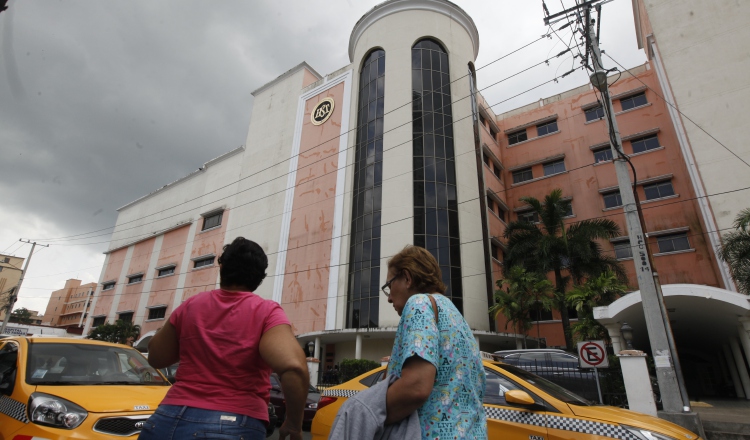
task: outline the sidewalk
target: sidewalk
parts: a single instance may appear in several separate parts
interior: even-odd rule
[[[693,405],[693,410],[699,414],[705,430],[708,440],[735,440],[746,439],[750,440],[750,401],[742,399],[707,399],[700,402],[691,402]]]

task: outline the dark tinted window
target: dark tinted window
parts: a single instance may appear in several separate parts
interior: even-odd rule
[[[95,327],[97,327],[104,324],[106,319],[106,317],[96,317],[98,318],[94,318],[92,324],[92,328]]]
[[[531,223],[538,223],[539,221],[539,216],[537,212],[533,211],[527,211],[523,212],[517,213],[518,221],[521,221]]]
[[[519,183],[533,179],[532,169],[530,167],[520,170],[514,171],[512,174],[514,184]]]
[[[538,136],[542,136],[548,134],[553,133],[558,131],[557,121],[556,120],[543,124],[537,126],[537,134]]]
[[[629,240],[621,241],[614,244],[615,257],[618,259],[626,259],[633,258],[632,249]]]
[[[158,276],[160,277],[174,274],[175,268],[176,267],[167,267],[169,268],[164,268],[159,270],[158,272]]]
[[[412,47],[412,75],[413,149],[414,245],[426,248],[437,260],[440,266],[443,281],[448,287],[445,295],[450,298],[459,311],[463,311],[461,272],[461,257],[452,115],[451,106],[452,101],[448,55],[438,42],[428,39],[420,41]],[[491,167],[495,166],[488,154],[484,154],[484,162]]]
[[[161,307],[157,308],[153,308],[149,309],[148,319],[150,320],[155,319],[161,319],[165,318],[166,312],[166,307]]]
[[[7,395],[11,395],[13,391],[17,373],[17,366],[18,348],[15,343],[8,342],[0,350],[0,393]]]
[[[385,54],[384,50],[375,50],[366,57],[360,74],[357,129],[354,168],[354,179],[350,249],[349,280],[347,303],[346,325],[350,328],[365,328],[378,326],[380,255],[383,149],[384,90]]]
[[[594,151],[594,157],[595,163],[596,163],[614,160],[613,159],[612,151],[610,147],[606,147],[606,148],[600,150]]]
[[[647,104],[648,102],[645,95],[645,92],[643,92],[620,100],[623,111],[640,106]]]
[[[374,373],[360,380],[360,383],[368,387],[372,387],[378,382],[382,380],[386,377],[387,370],[382,370]]]
[[[485,368],[486,378],[486,385],[483,403],[497,405],[508,405],[504,397],[504,396],[507,391],[514,390],[525,390],[515,383],[507,378],[499,374],[496,371]]]
[[[511,145],[528,140],[526,128],[522,130],[518,131],[507,135],[509,145]]]
[[[666,181],[643,186],[645,194],[647,200],[651,200],[674,195],[674,190],[671,181]]]
[[[543,165],[544,175],[547,176],[564,172],[566,170],[565,167],[564,160],[560,160],[553,162],[547,163]]]
[[[631,140],[632,149],[634,154],[643,152],[649,150],[659,148],[660,146],[657,135],[654,135],[638,139]]]
[[[218,213],[208,216],[204,217],[204,222],[202,228],[204,230],[220,226],[222,220],[223,212]]]
[[[604,114],[603,107],[599,106],[586,110],[585,109],[585,114],[586,120],[587,122],[600,119],[604,117]]]
[[[118,319],[125,322],[132,322],[133,316],[134,314],[131,312],[127,313],[122,313],[118,315]]]
[[[622,205],[622,199],[619,191],[615,191],[603,195],[603,197],[605,208],[614,208]]]
[[[686,233],[680,233],[678,234],[674,234],[659,236],[657,239],[659,250],[660,253],[673,252],[691,249]]]
[[[207,266],[212,266],[214,262],[215,258],[215,257],[211,256],[213,257],[202,258],[204,259],[196,260],[194,263],[194,268],[206,267]]]
[[[578,367],[579,363],[577,359],[573,356],[560,353],[550,353],[550,357],[553,364],[557,366],[563,366],[567,368],[574,368]]]

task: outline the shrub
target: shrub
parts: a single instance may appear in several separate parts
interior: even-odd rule
[[[380,367],[380,363],[365,359],[344,359],[339,363],[340,377],[342,383],[350,380],[375,368]]]

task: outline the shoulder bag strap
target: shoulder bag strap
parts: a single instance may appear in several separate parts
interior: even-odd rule
[[[438,308],[436,302],[436,301],[433,296],[434,295],[428,294],[428,296],[430,299],[433,308],[436,326],[439,330]]]

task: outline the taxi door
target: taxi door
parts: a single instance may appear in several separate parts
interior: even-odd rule
[[[484,405],[487,421],[488,439],[516,440],[548,440],[546,417],[546,411],[543,400],[497,371],[485,368],[486,376],[486,386],[484,400]],[[511,390],[519,390],[526,391],[535,401],[537,405],[533,407],[526,407],[514,406],[507,403],[504,397],[505,393]]]

